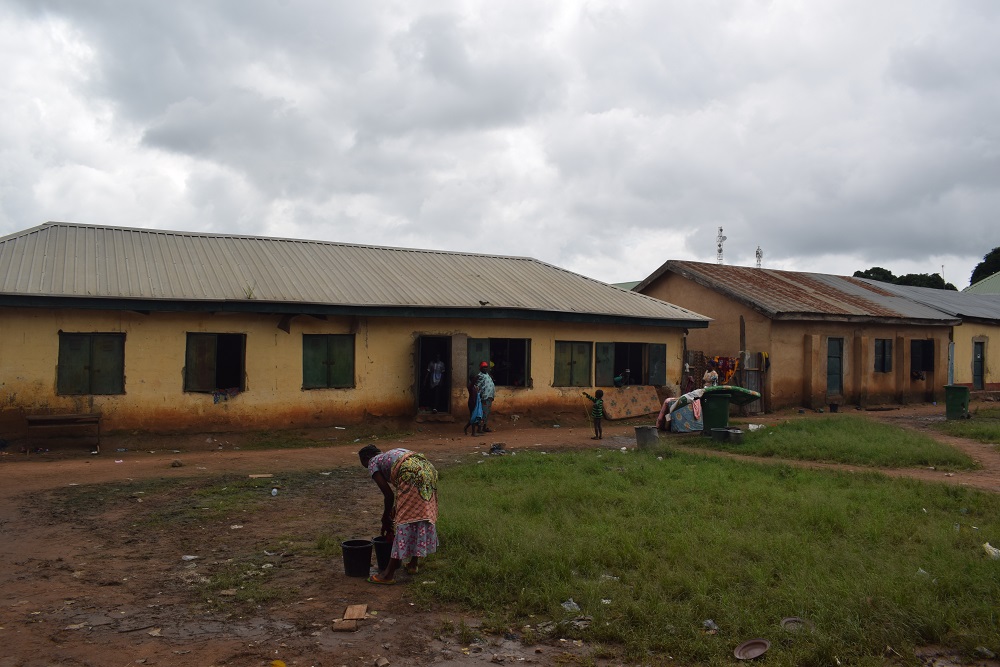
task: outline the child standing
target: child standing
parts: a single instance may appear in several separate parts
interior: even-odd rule
[[[604,413],[603,400],[603,390],[598,389],[592,397],[586,392],[582,392],[585,397],[592,401],[593,405],[591,411],[595,435],[592,439],[603,439],[602,426],[601,425]]]
[[[478,385],[478,376],[474,374],[470,376],[467,388],[469,393],[468,404],[470,415],[469,421],[465,427],[463,432],[468,433],[470,426],[472,429],[472,436],[479,435],[482,431],[482,421],[483,413],[481,400]]]

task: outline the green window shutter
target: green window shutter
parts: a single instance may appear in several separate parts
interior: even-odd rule
[[[571,386],[572,350],[572,346],[570,343],[557,341],[555,344],[555,356],[553,386]]]
[[[310,389],[327,387],[328,374],[327,369],[327,345],[326,336],[320,335],[303,335],[302,343],[303,353],[303,389]]]
[[[666,385],[666,344],[648,344],[648,384],[655,386],[662,386]]]
[[[188,333],[187,337],[186,360],[184,379],[184,390],[196,392],[210,392],[215,389],[217,340],[216,334]]]
[[[612,386],[614,383],[614,368],[615,358],[614,351],[615,347],[614,343],[595,343],[595,350],[596,363],[595,374],[595,386]]]
[[[90,393],[105,395],[124,393],[124,334],[93,334],[91,348]]]
[[[468,366],[467,375],[475,374],[479,372],[480,363],[484,361],[489,362],[490,358],[490,344],[489,339],[480,339],[468,338],[467,354]]]
[[[349,335],[329,335],[328,356],[329,362],[328,387],[351,387],[355,386],[354,373],[354,335]]]
[[[573,343],[572,362],[572,386],[587,387],[591,386],[591,361],[592,343]]]
[[[61,395],[69,395],[88,394],[90,390],[90,357],[91,351],[90,338],[89,334],[68,334],[60,333],[59,338],[58,364],[57,371],[57,393]]]

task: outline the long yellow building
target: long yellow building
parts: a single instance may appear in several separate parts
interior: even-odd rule
[[[629,292],[529,258],[364,246],[313,241],[48,223],[0,239],[0,428],[14,436],[22,432],[27,414],[100,413],[105,430],[135,429],[157,431],[269,428],[348,423],[369,416],[407,417],[424,412],[464,416],[468,376],[485,360],[497,386],[496,410],[502,414],[580,412],[580,391],[609,384],[628,368],[632,383],[659,386],[679,384],[685,331],[709,326],[708,317],[647,296]],[[445,366],[440,390],[430,386],[427,370],[439,359]]]

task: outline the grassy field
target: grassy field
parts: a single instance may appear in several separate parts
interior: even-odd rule
[[[529,638],[550,629],[541,620],[586,617],[590,625],[562,623],[553,631],[567,637],[581,637],[607,647],[597,652],[651,664],[730,665],[734,647],[747,638],[769,638],[768,665],[883,665],[887,647],[904,655],[917,645],[944,644],[970,653],[981,645],[1000,653],[996,600],[1000,599],[1000,562],[986,558],[982,542],[1000,543],[1000,497],[953,487],[887,479],[880,475],[839,474],[742,463],[693,455],[606,450],[566,454],[522,453],[441,471],[441,552],[429,561],[425,576],[436,584],[411,589],[415,594],[465,606],[486,617],[496,630],[511,628]],[[808,618],[813,629],[794,633],[779,627],[783,617]],[[561,606],[571,598],[582,610],[568,612]],[[706,631],[707,620],[719,627],[715,633]]]
[[[740,444],[721,443],[709,438],[678,440],[682,444],[687,444],[756,456],[842,463],[867,466],[894,468],[935,466],[944,469],[973,469],[977,466],[970,457],[927,436],[851,415],[840,415],[819,418],[797,419],[751,432],[744,426],[744,442]]]
[[[971,439],[1000,446],[1000,408],[994,407],[974,406],[971,411],[972,419],[949,420],[937,425],[937,428],[943,432],[953,436]]]

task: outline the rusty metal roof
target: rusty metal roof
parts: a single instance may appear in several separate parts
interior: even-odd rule
[[[947,314],[965,319],[974,319],[1000,322],[1000,294],[981,294],[912,286],[896,285],[865,279],[863,281],[879,288],[939,310]]]
[[[202,302],[235,304],[242,310],[263,310],[281,303],[309,312],[311,306],[379,308],[420,315],[429,311],[480,317],[516,317],[518,312],[535,318],[562,315],[584,321],[600,318],[623,319],[664,326],[705,327],[711,319],[659,300],[602,283],[531,258],[368,246],[316,241],[113,227],[51,222],[0,239],[0,295],[7,304],[14,298],[57,299],[63,304],[97,300],[140,301],[155,309],[168,302]]]
[[[946,313],[857,278],[823,274],[785,271],[675,260],[669,260],[634,289],[639,292],[668,272],[682,276],[745,304],[774,319],[825,320],[852,320],[856,321],[900,319],[931,324],[955,324],[959,322]]]

